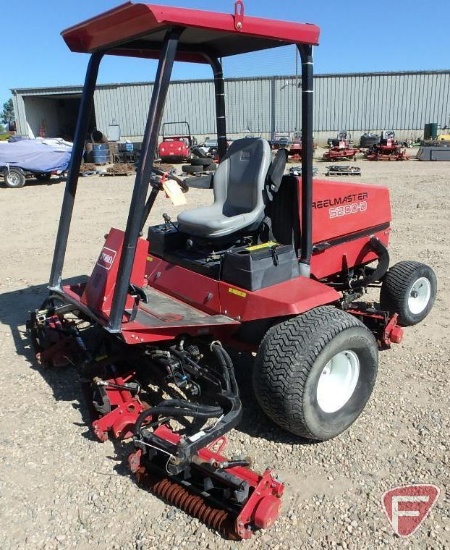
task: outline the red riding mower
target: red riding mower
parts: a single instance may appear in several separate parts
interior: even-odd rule
[[[380,142],[375,144],[369,149],[367,151],[365,156],[369,160],[408,160],[409,158],[406,152],[406,147],[404,143],[398,142],[395,138],[395,132],[390,130],[388,131],[384,130],[382,134]]]
[[[323,160],[331,161],[348,160],[352,159],[356,161],[356,155],[359,151],[359,149],[353,147],[353,142],[350,142],[351,138],[350,134],[344,131],[339,133],[336,139],[329,140],[330,144],[330,149],[323,154]]]
[[[49,296],[39,309],[31,313],[28,325],[39,362],[56,367],[69,363],[79,366],[94,414],[92,429],[99,439],[133,437],[134,449],[128,461],[137,480],[156,494],[231,538],[249,538],[255,529],[269,527],[278,516],[284,485],[268,470],[261,474],[252,471],[247,460],[228,460],[223,454],[226,433],[238,424],[242,412],[232,359],[225,347],[256,352],[252,385],[263,411],[282,429],[311,440],[325,440],[339,435],[357,419],[371,395],[377,373],[378,351],[402,340],[402,327],[420,322],[430,312],[436,293],[436,278],[430,267],[411,260],[390,267],[388,250],[391,215],[388,190],[382,186],[312,180],[313,45],[318,44],[319,30],[315,25],[276,21],[244,16],[243,2],[237,1],[234,15],[129,2],[65,31],[62,36],[72,51],[91,53],[85,83],[51,271]],[[92,106],[98,68],[103,55],[124,55],[159,59],[144,139],[125,231],[110,229],[91,276],[81,284],[63,284],[62,271],[77,186],[77,178]],[[186,183],[153,168],[153,155],[175,60],[211,64],[214,77],[219,166],[216,173],[199,179],[214,190],[214,204],[182,212],[174,222],[169,217],[143,231],[160,190],[176,194],[187,190]],[[302,60],[302,175],[284,175],[287,151],[280,149],[273,159],[268,142],[260,138],[239,139],[227,147],[222,57],[296,44]],[[379,303],[361,301],[368,287],[380,288]]]

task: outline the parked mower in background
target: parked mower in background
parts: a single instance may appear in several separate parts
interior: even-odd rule
[[[398,142],[395,138],[395,132],[391,130],[386,130],[382,132],[381,138],[379,143],[375,144],[366,151],[365,157],[369,160],[408,160],[408,156],[406,152],[406,144],[402,142]]]
[[[300,162],[302,157],[302,136],[301,132],[296,131],[293,135],[292,141],[288,148],[288,161],[295,162]]]
[[[287,158],[288,162],[300,162],[302,159],[302,133],[298,131],[294,131],[293,133],[289,132],[276,132],[270,143],[272,150],[276,151],[280,149],[285,149],[287,152]],[[313,148],[316,149],[317,145],[314,141],[313,144]]]
[[[436,278],[431,268],[416,261],[402,261],[390,268],[388,248],[391,218],[388,188],[382,186],[313,179],[313,73],[312,46],[318,44],[319,30],[315,25],[276,21],[244,16],[243,1],[237,0],[234,15],[129,2],[62,32],[71,51],[91,53],[82,99],[71,166],[67,182],[50,277],[50,295],[30,317],[28,326],[39,363],[57,368],[67,363],[78,366],[94,414],[92,429],[98,439],[133,438],[134,448],[128,461],[138,483],[230,538],[249,539],[255,530],[271,526],[278,516],[284,487],[272,471],[254,472],[247,457],[225,458],[226,433],[238,425],[243,412],[229,348],[257,353],[252,373],[253,388],[262,410],[282,431],[318,442],[338,436],[358,418],[373,391],[378,367],[378,352],[402,341],[403,327],[421,322],[430,311],[436,295]],[[75,284],[61,281],[64,259],[77,188],[77,179],[100,61],[105,54],[159,58],[146,129],[125,231],[111,227],[90,277]],[[302,175],[285,174],[287,151],[281,148],[273,158],[269,142],[259,137],[237,139],[228,146],[222,58],[290,45],[297,46],[302,62]],[[154,167],[155,148],[174,61],[210,64],[213,68],[219,165],[215,173],[202,178],[214,192],[214,204],[181,212],[176,219],[148,220],[160,192],[186,198],[187,182]],[[374,302],[366,299],[369,286],[380,292]]]
[[[162,141],[158,147],[158,156],[163,163],[178,163],[187,161],[191,154],[191,149],[193,145],[193,139],[191,135],[189,124],[184,121],[182,122],[167,122],[162,125]]]
[[[356,160],[356,155],[359,151],[359,149],[355,148],[351,140],[351,136],[348,132],[344,131],[338,134],[336,139],[329,140],[330,149],[323,154],[323,160],[331,161],[350,160]]]

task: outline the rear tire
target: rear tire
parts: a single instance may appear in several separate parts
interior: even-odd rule
[[[398,321],[401,326],[412,326],[422,321],[428,315],[432,308],[435,300],[437,289],[437,283],[436,276],[432,268],[422,263],[414,261],[403,261],[394,265],[387,273],[382,283],[380,294],[380,308],[393,314],[398,313]]]
[[[257,354],[253,376],[255,395],[263,410],[276,424],[292,433],[309,439],[322,440],[331,439],[346,430],[357,418],[365,407],[374,387],[378,365],[378,348],[372,333],[356,318],[331,306],[321,306],[274,326],[266,333]]]
[[[6,186],[10,188],[20,188],[25,185],[26,179],[24,173],[20,170],[16,168],[11,168],[4,172],[4,181]]]

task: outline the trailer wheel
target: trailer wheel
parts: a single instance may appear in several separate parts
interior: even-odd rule
[[[6,186],[10,188],[20,188],[24,186],[26,179],[24,173],[19,169],[15,168],[11,168],[4,172],[4,181]]]
[[[437,283],[436,276],[432,268],[425,264],[414,261],[403,261],[394,265],[387,273],[382,283],[380,294],[380,303],[381,309],[388,311],[392,314],[399,313],[398,321],[401,326],[411,326],[420,322],[428,315],[431,310],[435,300],[437,289]]]
[[[315,440],[325,440],[333,438],[348,428],[357,418],[365,407],[374,387],[378,365],[378,348],[372,333],[356,318],[331,306],[322,306],[274,326],[266,333],[257,354],[253,376],[253,384],[257,400],[268,417],[281,427],[296,435]]]

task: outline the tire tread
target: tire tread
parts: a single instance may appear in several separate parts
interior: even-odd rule
[[[302,404],[307,379],[317,357],[328,343],[338,334],[351,327],[363,327],[367,330],[364,324],[351,315],[332,306],[320,306],[301,315],[292,318],[269,329],[262,342],[256,358],[254,384],[256,397],[266,414],[277,424],[292,433],[310,439],[318,439],[307,426]],[[289,393],[290,398],[282,409],[274,403],[283,402],[283,396]],[[296,357],[301,365],[300,369],[294,367],[291,357]]]

